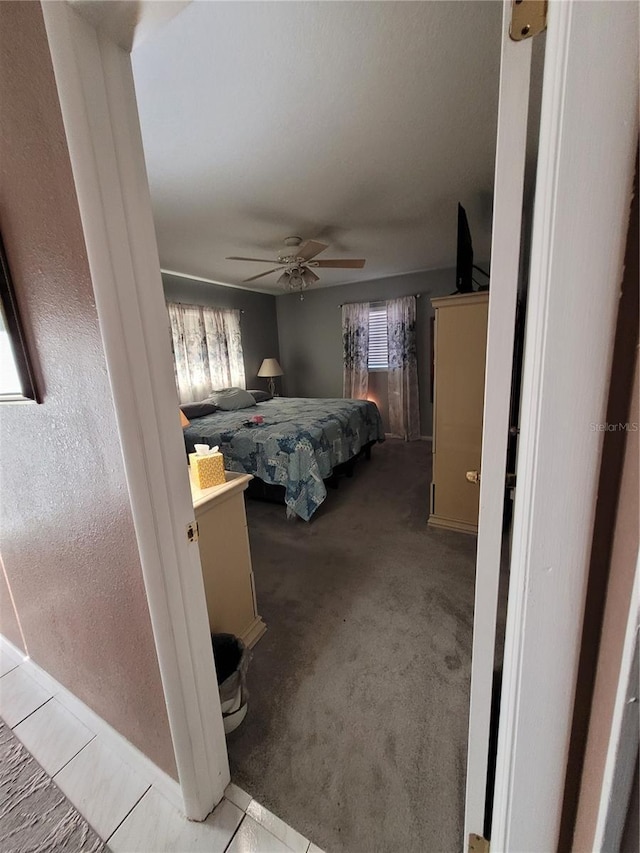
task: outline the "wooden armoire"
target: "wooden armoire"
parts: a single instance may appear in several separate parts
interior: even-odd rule
[[[480,472],[488,306],[489,292],[476,292],[432,299],[432,304],[435,311],[434,354],[433,461],[429,525],[473,533],[477,532],[479,501],[479,479],[473,480],[474,473]]]

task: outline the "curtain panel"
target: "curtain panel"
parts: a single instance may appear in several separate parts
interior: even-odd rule
[[[387,301],[389,424],[391,433],[407,440],[416,440],[420,438],[419,394],[418,387],[416,331],[416,297],[411,296]]]
[[[215,390],[233,387],[245,388],[245,376],[240,325],[240,310],[218,309],[204,306],[175,303],[167,303],[171,329],[176,383],[180,403],[195,402],[202,400]]]
[[[343,384],[343,397],[353,399],[366,399],[368,391],[368,356],[369,334],[369,303],[343,304],[342,310],[343,356],[344,363]]]

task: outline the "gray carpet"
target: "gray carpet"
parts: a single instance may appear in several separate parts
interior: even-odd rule
[[[247,501],[258,606],[269,630],[255,647],[249,673],[249,715],[228,741],[233,780],[329,853],[381,853],[421,851],[459,851],[462,846],[464,787],[474,585],[475,537],[427,528],[431,444],[390,441],[374,448],[372,462],[360,461],[353,479],[344,479],[309,524],[286,520],[284,507]]]
[[[108,853],[108,849],[45,772],[4,723],[0,722],[0,849],[5,853],[49,853],[54,850],[66,853]]]

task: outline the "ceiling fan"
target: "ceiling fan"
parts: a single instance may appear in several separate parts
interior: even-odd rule
[[[311,268],[327,268],[360,269],[365,266],[365,259],[327,259],[313,260],[316,256],[328,248],[327,244],[312,240],[303,241],[299,236],[292,236],[285,239],[283,248],[279,252],[276,260],[239,257],[234,256],[225,258],[229,260],[246,261],[278,264],[274,268],[246,279],[243,283],[250,282],[280,270],[284,270],[277,280],[278,284],[290,291],[303,291],[311,284],[319,281],[319,277]]]

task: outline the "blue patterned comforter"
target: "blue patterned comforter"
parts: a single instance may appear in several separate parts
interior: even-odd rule
[[[369,442],[384,440],[382,421],[376,405],[370,401],[342,399],[276,398],[236,412],[219,412],[192,420],[190,426],[183,430],[188,453],[193,452],[195,443],[218,445],[224,456],[227,470],[253,474],[268,484],[286,486],[285,500],[288,515],[296,515],[308,521],[327,495],[324,479],[330,476],[335,466],[352,458]],[[256,414],[264,417],[264,425],[247,427],[245,423]]]

